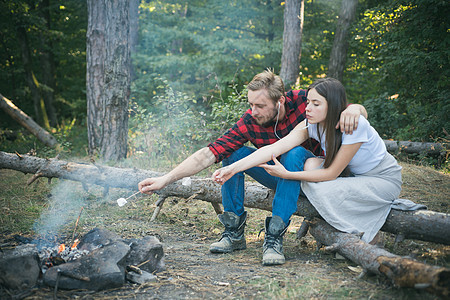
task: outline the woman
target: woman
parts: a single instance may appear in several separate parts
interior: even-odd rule
[[[350,233],[363,233],[362,240],[369,243],[383,225],[389,213],[391,208],[412,209],[422,208],[410,201],[397,199],[401,190],[401,168],[393,157],[387,151],[383,141],[375,130],[363,116],[360,117],[357,129],[351,134],[342,133],[334,127],[341,113],[347,106],[345,88],[338,80],[331,78],[325,78],[317,81],[308,88],[306,115],[306,120],[300,124],[287,136],[276,143],[259,149],[251,155],[231,165],[214,172],[213,179],[217,182],[222,184],[236,173],[258,165],[266,169],[269,174],[287,179],[302,181],[302,190],[323,218],[331,225],[339,230]],[[280,155],[299,145],[310,137],[319,141],[325,154],[325,158],[310,158],[305,162],[304,171],[296,172],[287,171],[284,167],[276,158]],[[270,160],[274,161],[274,165],[260,164]]]

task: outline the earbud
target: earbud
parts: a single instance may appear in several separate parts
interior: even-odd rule
[[[278,101],[278,109],[280,109],[281,103],[282,102]]]

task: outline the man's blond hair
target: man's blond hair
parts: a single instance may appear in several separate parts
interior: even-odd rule
[[[256,75],[254,77],[251,82],[247,85],[248,90],[257,91],[262,89],[266,90],[269,97],[271,99],[275,102],[279,100],[283,96],[285,96],[284,84],[282,80],[278,75],[274,74],[272,70],[268,69],[267,70]]]

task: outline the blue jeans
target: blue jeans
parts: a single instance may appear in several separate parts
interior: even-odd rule
[[[300,181],[292,180],[288,180],[273,176],[269,174],[261,167],[254,167],[236,174],[223,184],[222,189],[222,203],[225,211],[232,212],[239,216],[243,214],[244,210],[244,172],[263,185],[271,189],[276,190],[272,205],[272,215],[276,215],[282,218],[286,225],[294,212],[296,212],[298,199],[301,189]],[[314,156],[311,152],[300,146],[292,149],[288,152],[282,155],[280,161],[288,171],[303,171],[304,162],[309,158]],[[229,165],[253,153],[256,149],[244,146],[231,154],[231,156],[223,160],[223,166]]]

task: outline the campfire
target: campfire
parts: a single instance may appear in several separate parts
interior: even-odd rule
[[[15,290],[34,287],[40,280],[44,284],[59,289],[81,289],[98,290],[119,287],[128,281],[140,284],[156,279],[154,273],[165,269],[162,243],[154,236],[146,236],[140,239],[124,239],[114,233],[104,229],[96,228],[78,239],[72,239],[66,243],[56,243],[52,245],[48,242],[38,242],[19,245],[14,249],[0,253],[0,283],[10,289]]]
[[[72,246],[67,246],[63,243],[58,246],[50,247],[43,247],[38,253],[40,260],[42,263],[41,270],[42,268],[42,274],[46,272],[48,268],[72,261],[77,259],[84,255],[86,255],[90,252],[87,250],[79,250],[77,247],[80,242],[79,238],[75,240],[71,245]]]

